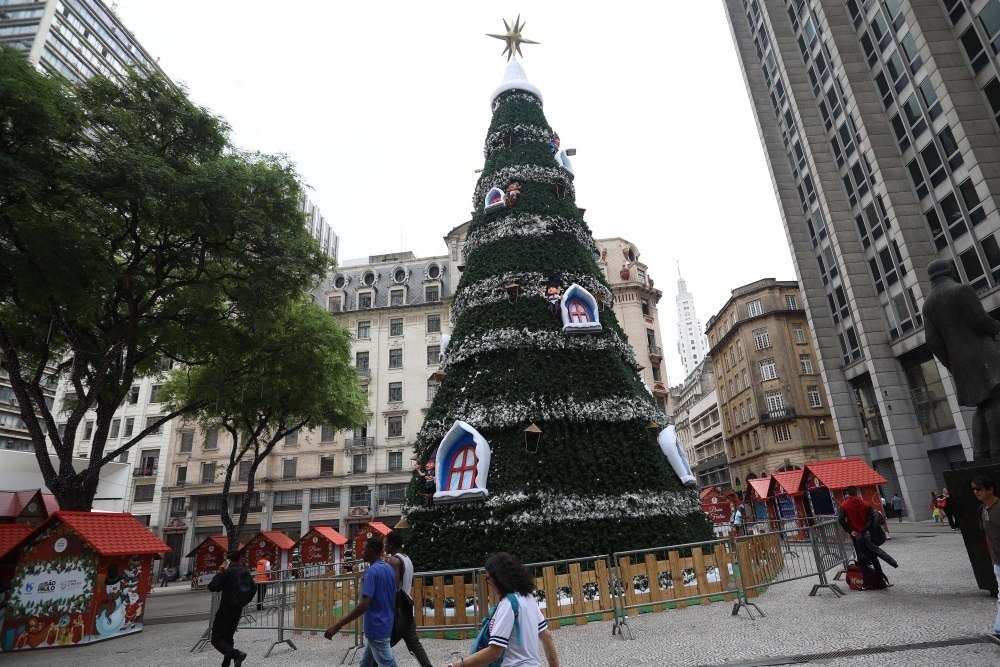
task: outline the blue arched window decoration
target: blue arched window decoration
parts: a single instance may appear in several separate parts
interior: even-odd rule
[[[586,289],[574,283],[564,293],[560,307],[563,324],[563,332],[568,333],[597,333],[603,330],[599,318],[599,310],[597,301]]]
[[[458,419],[441,441],[437,450],[435,471],[437,490],[434,495],[434,502],[456,502],[483,499],[489,494],[486,485],[491,458],[491,452],[488,442],[472,427]]]

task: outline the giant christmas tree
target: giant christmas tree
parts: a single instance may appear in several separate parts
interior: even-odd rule
[[[485,146],[485,164],[474,194],[462,276],[452,306],[453,331],[440,364],[444,375],[415,447],[423,468],[411,484],[405,512],[412,531],[409,550],[421,569],[477,566],[492,551],[507,550],[528,562],[601,554],[619,550],[706,540],[712,533],[698,505],[696,491],[683,485],[679,474],[692,481],[671,440],[672,432],[639,377],[637,361],[612,311],[612,293],[596,261],[596,246],[575,202],[572,168],[543,112],[541,92],[527,80],[518,59],[509,59],[504,79],[492,96],[493,115]],[[519,51],[519,21],[504,35],[511,55]]]

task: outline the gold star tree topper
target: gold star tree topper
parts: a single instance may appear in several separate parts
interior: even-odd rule
[[[520,46],[522,44],[538,44],[538,42],[521,37],[521,31],[525,25],[520,22],[519,14],[517,18],[513,23],[513,27],[504,19],[505,27],[507,31],[506,34],[486,34],[488,36],[502,40],[506,42],[506,46],[501,55],[507,54],[508,61],[515,55],[522,57]]]

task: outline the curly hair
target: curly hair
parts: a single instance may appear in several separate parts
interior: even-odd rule
[[[496,552],[487,557],[484,568],[494,581],[501,597],[511,593],[515,593],[526,596],[530,595],[533,591],[533,582],[530,574],[519,559],[514,555],[504,552]]]

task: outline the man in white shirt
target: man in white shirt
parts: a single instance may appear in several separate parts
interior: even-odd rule
[[[412,561],[402,552],[403,542],[401,534],[397,531],[393,530],[386,536],[385,549],[387,556],[386,560],[396,569],[399,580],[399,589],[405,594],[412,605],[412,583],[414,571]],[[414,655],[421,667],[433,667],[420,641],[416,631],[415,618],[409,624],[404,633],[402,638],[409,652]],[[455,601],[461,603],[465,601]]]

